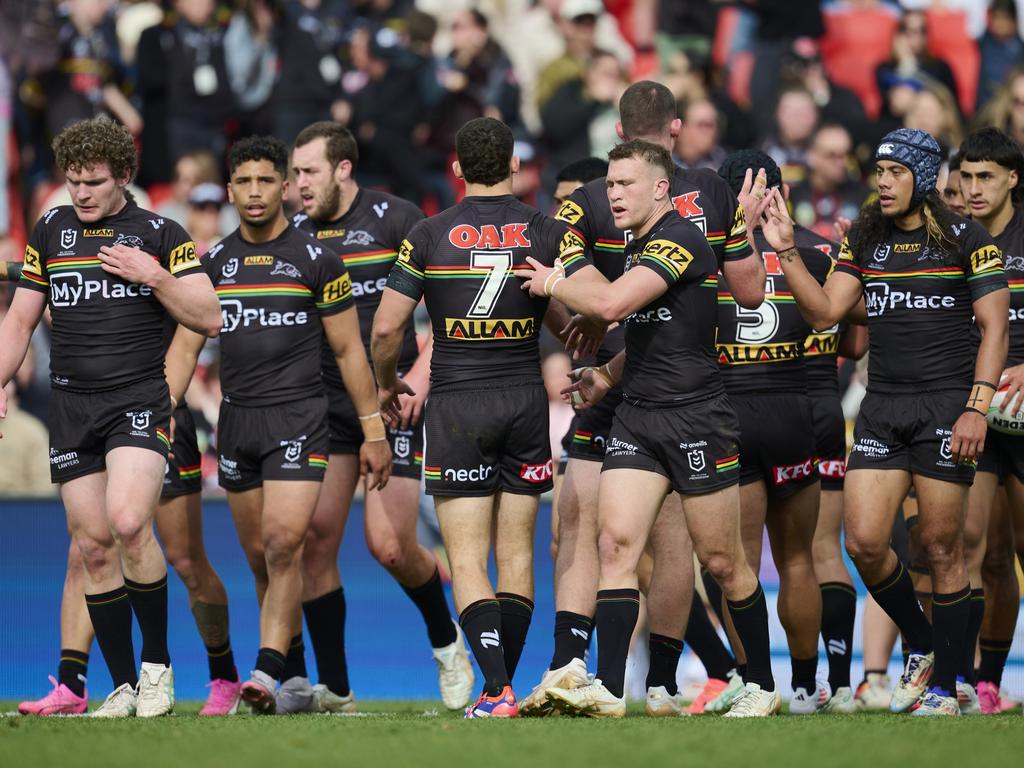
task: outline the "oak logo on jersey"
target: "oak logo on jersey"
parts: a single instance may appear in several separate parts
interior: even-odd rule
[[[325,229],[321,230],[316,233],[316,239],[322,239],[339,238],[345,236],[346,230],[342,228],[340,229]]]
[[[107,238],[114,237],[114,230],[111,228],[92,228],[92,229],[83,229],[83,237],[88,238]]]
[[[445,318],[445,325],[447,338],[469,341],[485,341],[532,338],[536,332],[535,318],[504,319],[489,319]]]
[[[678,213],[685,218],[693,218],[701,216],[705,213],[700,201],[700,191],[692,191],[672,198],[672,203]],[[737,211],[738,215],[742,215],[742,208],[737,205]]]
[[[976,274],[998,268],[1002,268],[1002,255],[998,247],[994,245],[988,245],[974,251],[970,257],[970,262],[972,274]]]
[[[399,248],[397,260],[403,263],[409,263],[414,246],[410,242],[408,239],[403,239]]]
[[[41,276],[41,265],[39,252],[34,249],[31,245],[26,245],[22,267],[23,271],[27,271]]]
[[[530,247],[531,243],[526,234],[528,223],[510,223],[501,226],[500,232],[495,225],[487,224],[478,229],[472,225],[466,224],[458,225],[449,231],[449,240],[451,244],[461,249],[491,249],[520,247],[525,248]]]
[[[584,215],[582,208],[572,200],[568,199],[563,202],[555,216],[556,219],[564,222],[570,225],[575,225]]]
[[[800,342],[778,342],[762,344],[718,344],[719,363],[723,365],[739,365],[785,361],[800,358],[802,351],[802,346]]]
[[[178,246],[171,251],[169,262],[170,264],[170,273],[173,275],[186,269],[200,266],[195,244],[192,240]],[[237,261],[234,262],[237,270]]]
[[[350,275],[346,274],[331,281],[324,286],[322,297],[323,303],[335,303],[348,297],[352,291],[352,285]]]
[[[270,255],[258,255],[254,256],[245,256],[243,262],[244,266],[271,266],[274,262],[274,257]]]

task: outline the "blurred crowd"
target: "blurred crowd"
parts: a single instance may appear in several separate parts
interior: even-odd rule
[[[759,146],[774,157],[784,172],[795,220],[830,238],[836,217],[853,218],[869,193],[872,147],[885,132],[901,125],[928,130],[951,153],[969,127],[994,124],[1024,142],[1024,18],[1016,0],[390,0],[4,0],[0,5],[0,175],[8,182],[0,200],[0,260],[19,260],[25,234],[42,211],[66,199],[49,147],[51,137],[70,122],[106,112],[136,135],[141,159],[135,192],[140,204],[184,225],[204,251],[238,224],[223,190],[226,148],[239,136],[268,132],[289,143],[304,125],[327,118],[348,125],[360,142],[359,182],[407,197],[432,214],[453,204],[460,191],[450,171],[455,130],[469,118],[493,115],[513,127],[522,170],[516,177],[516,194],[545,211],[551,209],[557,171],[572,161],[605,154],[616,142],[617,100],[630,82],[643,78],[660,79],[676,93],[682,126],[674,154],[682,166],[717,168],[729,150]],[[48,350],[44,329],[14,388],[24,413],[45,419]],[[216,423],[216,357],[212,352],[198,378],[192,404]],[[558,359],[548,367],[560,376],[568,362]],[[0,314],[10,294],[0,289]]]

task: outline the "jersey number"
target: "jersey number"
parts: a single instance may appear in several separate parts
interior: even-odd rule
[[[758,308],[752,310],[736,305],[737,325],[736,335],[737,341],[746,344],[757,344],[766,342],[773,338],[779,328],[779,316],[778,309],[768,301],[764,301]],[[765,290],[766,294],[774,294],[774,284],[772,278],[767,278]]]
[[[487,271],[482,284],[467,314],[467,318],[487,318],[491,316],[495,304],[508,277],[511,273],[512,261],[512,251],[503,251],[478,250],[471,252],[471,271]]]

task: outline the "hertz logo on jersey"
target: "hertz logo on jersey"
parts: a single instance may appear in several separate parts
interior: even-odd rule
[[[173,249],[170,255],[169,264],[169,270],[172,275],[189,268],[200,266],[194,241],[188,241]]]
[[[315,237],[318,239],[339,238],[345,236],[346,230],[344,229],[325,229],[317,232]]]
[[[562,204],[556,214],[555,218],[570,225],[575,225],[583,217],[584,213],[581,207],[573,201],[567,199]]]
[[[255,256],[246,256],[243,261],[244,266],[269,266],[274,264],[274,257],[270,255],[259,255]]]
[[[403,263],[407,263],[410,261],[413,248],[413,246],[408,239],[403,239],[398,252],[397,260]]]
[[[32,246],[26,245],[23,264],[23,271],[27,271],[41,276],[40,254]]]
[[[650,240],[640,255],[640,259],[651,259],[672,272],[678,278],[686,269],[693,259],[693,255],[687,250],[675,242],[661,239]]]
[[[329,282],[324,286],[322,303],[329,304],[333,304],[346,298],[352,294],[352,285],[350,275],[346,274]]]
[[[853,262],[854,256],[849,244],[848,239],[844,238],[841,244],[838,256],[839,261]]]
[[[534,318],[506,319],[480,319],[446,318],[445,323],[446,334],[448,338],[466,341],[487,341],[532,338],[536,333],[536,324]]]
[[[799,358],[802,353],[802,346],[800,342],[780,342],[760,345],[748,345],[738,344],[718,345],[719,361],[720,365],[740,365],[778,362],[791,360]]]
[[[970,261],[972,274],[976,274],[997,268],[1002,269],[1002,254],[997,246],[993,245],[989,245],[976,250],[971,254]]]
[[[97,229],[87,229],[83,230],[83,237],[89,238],[92,237],[105,238],[110,237],[114,237],[114,230],[111,228],[99,228]]]

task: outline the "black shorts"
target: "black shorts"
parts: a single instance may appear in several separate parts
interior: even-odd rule
[[[855,429],[854,443],[848,463],[848,470],[863,469],[897,469],[944,481],[972,484],[975,472],[975,464],[955,464],[951,455],[952,427],[963,412],[968,391],[942,391],[909,395],[867,394],[862,403]]]
[[[166,469],[160,498],[170,498],[199,493],[202,487],[201,454],[198,446],[196,426],[192,414],[187,405],[181,404],[173,413],[174,425],[172,447],[173,457],[169,459]]]
[[[655,472],[668,478],[674,491],[689,495],[705,494],[736,484],[739,480],[740,431],[737,417],[728,397],[722,394],[702,402],[675,408],[647,408],[624,400],[616,411],[602,471],[624,468]]]
[[[424,467],[427,495],[466,497],[494,495],[498,490],[527,495],[537,495],[553,489],[553,467],[549,434],[548,401],[544,387],[531,380],[526,382],[510,382],[464,390],[453,389],[432,393],[426,405],[426,459]]]
[[[568,458],[599,462],[604,460],[607,444],[616,410],[622,401],[621,388],[615,387],[609,391],[595,407],[577,412],[570,426],[568,438]]]
[[[51,482],[62,483],[89,474],[105,471],[105,454],[116,447],[136,447],[149,449],[166,457],[170,446],[168,431],[171,412],[168,390],[164,378],[152,378],[133,383],[120,388],[93,392],[77,392],[52,388],[49,409],[50,455]]]
[[[809,398],[802,394],[763,394],[733,395],[731,399],[739,421],[742,444],[740,455],[740,484],[744,485],[760,481],[764,483],[768,499],[773,500],[786,498],[819,480],[814,460],[817,453]]]
[[[358,455],[364,438],[361,426],[353,403],[345,392],[339,392],[328,389],[328,407],[329,451],[331,455]],[[392,453],[393,465],[392,472],[393,476],[420,480],[422,474],[424,434],[423,429],[424,419],[422,415],[420,419],[407,430],[388,429],[388,438]]]
[[[321,395],[278,405],[253,408],[222,402],[218,424],[218,483],[228,491],[244,491],[260,486],[266,480],[305,480],[322,481],[328,459],[327,398]]]
[[[1000,481],[1011,475],[1024,483],[1024,435],[1011,435],[996,431],[990,426],[986,432],[984,452],[978,462],[977,471],[996,474]]]
[[[817,452],[818,471],[823,491],[842,491],[846,470],[846,424],[842,409],[841,400],[838,395],[820,396],[810,396],[811,412]]]

